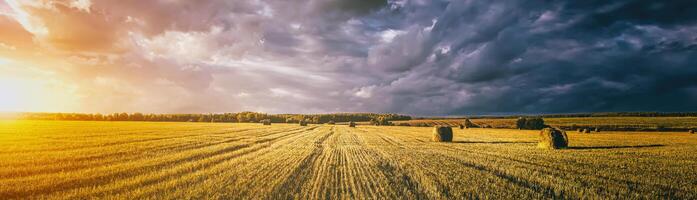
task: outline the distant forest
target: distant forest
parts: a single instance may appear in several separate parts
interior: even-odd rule
[[[320,114],[270,114],[254,112],[240,112],[238,113],[208,114],[153,114],[131,113],[96,114],[74,113],[20,113],[14,116],[19,119],[38,120],[69,120],[92,121],[152,121],[175,122],[226,122],[230,123],[241,122],[250,122],[255,123],[269,118],[273,123],[297,123],[303,119],[307,122],[316,124],[332,122],[369,122],[380,125],[389,125],[391,121],[418,119],[459,119],[463,118],[478,119],[499,119],[525,117],[564,118],[605,117],[697,117],[697,112],[677,112],[671,113],[649,112],[618,112],[596,113],[557,114],[535,115],[484,116],[450,117],[414,117],[406,115],[394,114],[362,113],[342,113]]]
[[[596,117],[697,117],[697,112],[599,112],[597,113],[578,113],[556,114],[542,114],[536,115],[532,114],[528,115],[505,115],[501,116],[493,115],[476,115],[464,117],[414,117],[414,119],[456,119],[460,118],[481,119],[504,119],[508,118],[531,117],[556,118],[573,118]]]
[[[322,114],[270,114],[254,112],[242,112],[238,113],[208,114],[154,114],[132,113],[95,114],[73,113],[21,113],[18,118],[32,120],[68,120],[91,121],[152,121],[175,122],[226,122],[230,123],[239,122],[250,122],[255,123],[267,119],[274,123],[297,123],[303,120],[309,123],[313,123],[317,124],[331,122],[347,122],[351,121],[360,122],[365,122],[369,121],[375,123],[386,124],[393,120],[411,120],[411,116],[392,114],[360,113],[344,113]]]

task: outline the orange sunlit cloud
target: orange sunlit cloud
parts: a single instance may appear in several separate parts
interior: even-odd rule
[[[198,7],[203,9],[212,6],[198,3],[172,2],[159,5],[163,10],[151,12],[138,7],[145,3],[124,1],[116,5],[107,1],[93,2],[83,1],[4,1],[0,18],[3,33],[0,37],[0,57],[5,58],[1,66],[4,100],[0,109],[6,111],[114,112],[211,112],[234,111],[245,109],[260,109],[272,112],[274,108],[257,105],[242,106],[236,101],[251,101],[239,94],[252,94],[251,88],[238,87],[237,73],[224,68],[235,68],[255,79],[258,73],[254,65],[209,67],[206,63],[225,65],[233,60],[240,59],[239,55],[257,46],[258,40],[248,43],[240,42],[222,47],[217,39],[221,33],[221,27],[206,22],[201,28],[189,27],[176,28],[183,20],[173,19],[175,11],[183,7]],[[233,42],[244,38],[229,37],[221,39]],[[51,75],[37,74],[37,70]],[[106,6],[116,8],[106,10]],[[265,91],[256,91],[262,95]]]

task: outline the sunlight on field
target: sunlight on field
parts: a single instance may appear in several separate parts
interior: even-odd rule
[[[536,148],[537,132],[506,129],[456,129],[454,143],[434,143],[429,141],[431,128],[414,127],[360,126],[354,129],[343,125],[311,125],[304,127],[293,124],[275,124],[268,126],[256,124],[207,123],[28,121],[0,121],[0,199],[17,198],[55,198],[62,199],[115,198],[127,199],[246,198],[298,199],[339,198],[345,199],[464,198],[497,198],[518,199],[541,198],[666,198],[697,199],[697,136],[684,133],[640,133],[606,132],[591,134],[569,133],[571,149],[553,151]]]

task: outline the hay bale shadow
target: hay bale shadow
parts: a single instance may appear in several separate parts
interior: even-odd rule
[[[514,141],[489,141],[491,142],[483,141],[454,141],[451,143],[455,143],[472,144],[524,144],[537,143],[535,142],[530,142],[522,141],[518,142]]]
[[[658,147],[662,147],[667,145],[659,144],[653,144],[651,145],[643,145],[625,146],[601,146],[583,147],[568,147],[567,149],[585,150],[592,149],[614,149],[633,148],[643,148]]]

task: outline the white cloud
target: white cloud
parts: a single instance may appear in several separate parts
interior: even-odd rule
[[[70,7],[75,8],[82,11],[89,13],[90,13],[90,8],[92,4],[91,0],[72,0],[74,1],[70,2]]]
[[[190,63],[203,62],[209,60],[213,54],[217,51],[217,45],[216,36],[222,32],[222,27],[212,26],[208,32],[193,32],[167,31],[162,34],[155,36],[151,38],[147,38],[142,35],[136,34],[132,34],[132,36],[136,42],[148,55],[158,57],[176,60],[180,63]]]
[[[13,50],[13,51],[17,49],[15,46],[10,45],[0,42],[0,49]]]
[[[283,88],[270,88],[269,91],[271,91],[271,96],[275,97],[284,98],[295,98],[296,100],[300,99],[301,100],[307,99],[307,97],[297,92],[293,92]]]
[[[240,59],[236,59],[223,55],[217,55],[209,62],[207,64],[223,66],[248,71],[254,71],[268,73],[273,73],[282,74],[288,77],[301,78],[308,80],[322,82],[326,82],[332,80],[329,78],[304,69],[298,66],[287,65],[279,61],[266,60],[261,58],[252,58],[254,57]]]
[[[236,95],[238,97],[249,97],[250,95],[250,94],[245,92],[241,92]]]
[[[41,3],[38,1],[32,1],[10,0],[5,1],[13,11],[11,15],[17,22],[21,24],[24,29],[31,33],[35,36],[41,38],[45,37],[49,34],[49,30],[45,27],[42,20],[29,14],[26,10],[27,6],[32,7],[37,7],[42,8],[47,7],[51,7],[49,4]]]
[[[406,33],[406,31],[389,29],[381,32],[380,33],[380,37],[382,42],[386,43],[390,43],[396,37],[405,33]]]
[[[541,15],[540,16],[535,22],[536,23],[544,23],[555,20],[556,18],[556,14],[554,12],[550,11],[546,11]]]
[[[256,13],[266,17],[274,17],[274,10],[267,4],[263,4],[262,7],[263,8]]]
[[[354,94],[354,96],[362,98],[371,98],[373,95],[373,91],[375,90],[376,86],[372,85],[374,86],[370,86],[362,87],[359,89]]]
[[[438,21],[437,19],[432,19],[432,23],[429,27],[425,27],[424,30],[425,31],[429,32],[432,31],[432,30],[435,26]]]

